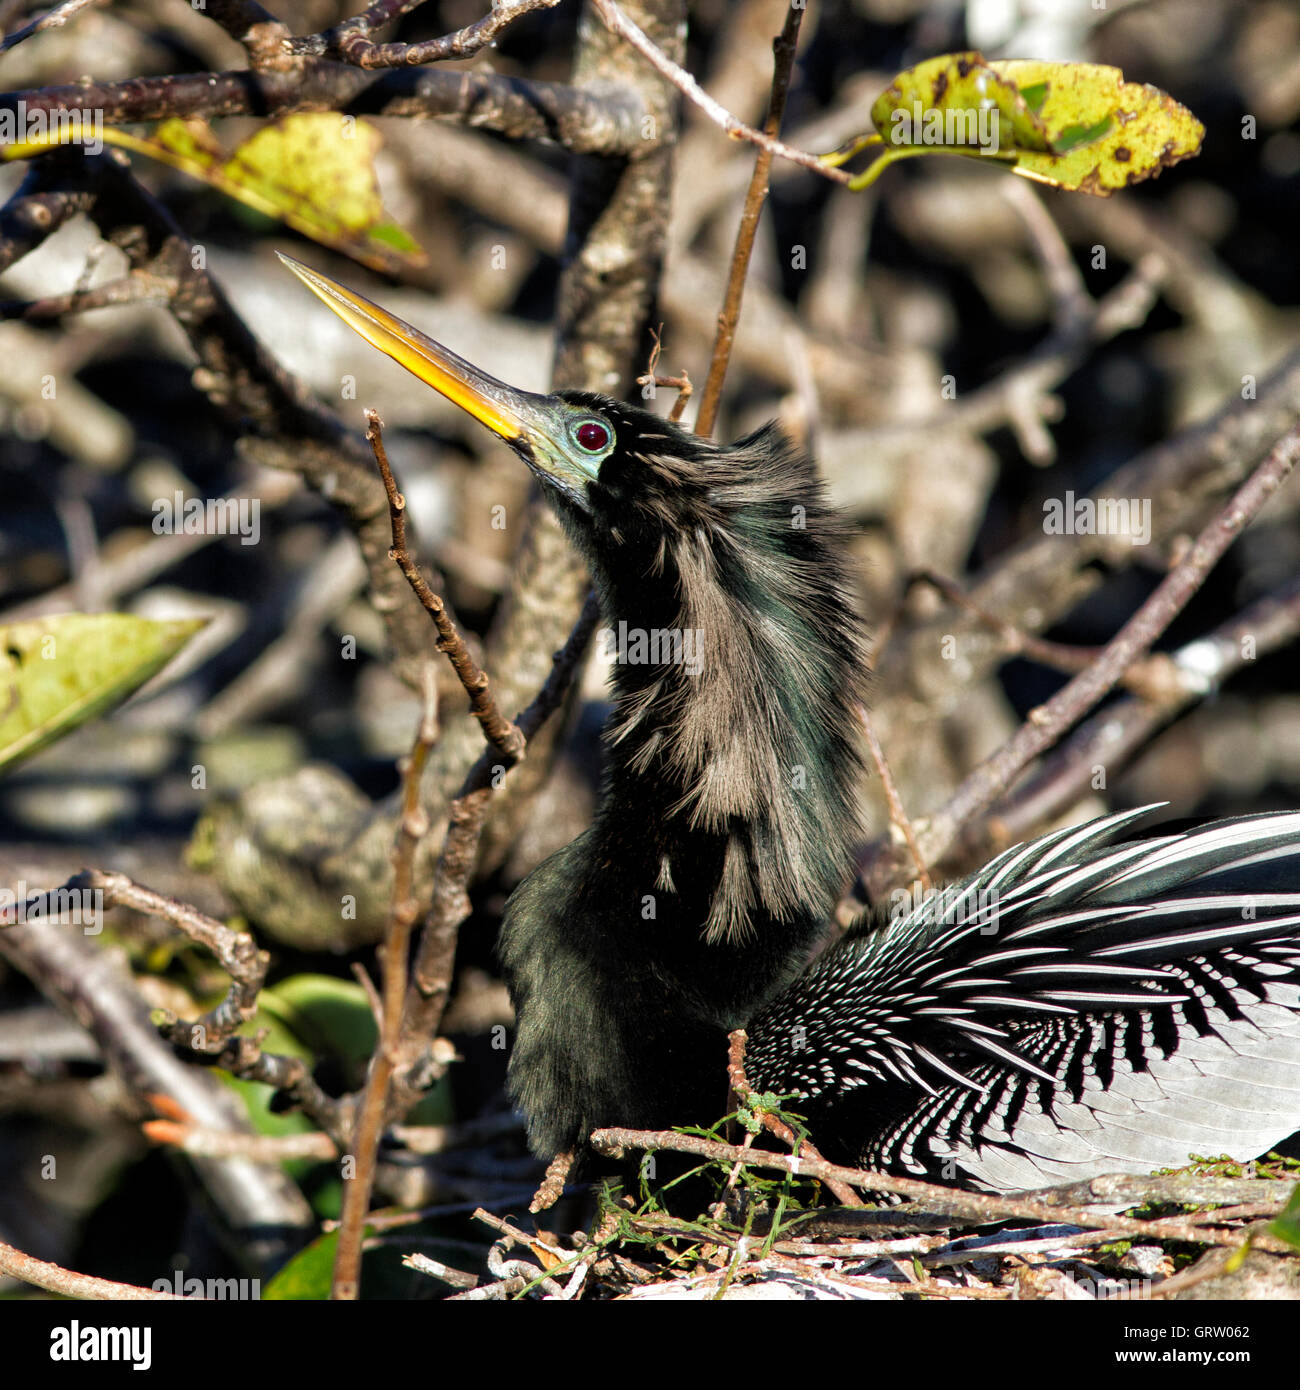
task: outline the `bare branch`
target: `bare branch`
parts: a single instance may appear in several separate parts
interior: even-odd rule
[[[645,112],[634,91],[618,88],[596,92],[564,84],[533,82],[483,72],[401,69],[373,74],[345,64],[294,58],[286,71],[270,68],[219,73],[195,73],[135,78],[127,81],[52,86],[0,94],[0,111],[52,114],[64,110],[95,110],[109,126],[157,120],[172,116],[209,118],[234,115],[276,117],[299,111],[329,111],[366,116],[441,117],[515,138],[554,142],[577,152],[619,156],[647,150],[641,122]]]
[[[391,554],[418,599],[433,621],[438,633],[437,649],[446,654],[469,698],[471,711],[488,742],[502,757],[517,761],[523,756],[524,738],[520,730],[502,715],[492,694],[489,677],[474,661],[442,598],[431,589],[409,551],[406,539],[405,500],[397,488],[383,442],[381,421],[376,411],[366,409],[367,435],[388,499],[393,544]]]
[[[773,152],[769,147],[759,147],[736,236],[723,306],[719,314],[709,368],[699,407],[695,429],[696,435],[709,436],[713,432],[741,308],[751,255],[762,210],[767,196]],[[772,83],[763,133],[773,140],[779,133],[792,76],[803,12],[802,6],[789,4],[781,33],[773,42],[774,61]]]
[[[1145,1220],[1112,1215],[1084,1207],[1077,1208],[1050,1204],[1038,1194],[1028,1197],[971,1192],[922,1181],[851,1168],[804,1156],[743,1149],[739,1146],[673,1131],[643,1131],[613,1127],[595,1130],[590,1137],[595,1150],[612,1158],[622,1158],[629,1149],[679,1152],[721,1163],[743,1162],[751,1166],[772,1169],[824,1181],[833,1179],[860,1190],[893,1194],[923,1203],[926,1211],[947,1214],[980,1223],[1024,1219],[1050,1224],[1071,1223],[1087,1229],[1102,1228],[1122,1236],[1185,1240],[1203,1244],[1239,1246],[1243,1237],[1240,1231],[1221,1229],[1180,1218]],[[1263,1236],[1258,1248],[1287,1253],[1291,1248],[1278,1237]]]
[[[425,0],[379,0],[360,16],[347,20],[319,34],[286,40],[283,47],[289,54],[336,58],[365,69],[415,66],[440,60],[469,58],[496,41],[504,31],[526,14],[556,6],[561,0],[506,0],[494,5],[486,16],[449,35],[412,44],[376,44],[368,35],[394,19],[419,7]]]
[[[816,155],[792,147],[740,121],[706,93],[689,73],[665,54],[647,36],[612,0],[591,0],[592,5],[612,32],[623,38],[648,60],[654,68],[731,137],[747,141],[768,152],[811,170],[832,181],[846,185],[851,182],[851,176],[822,162]]]
[[[63,0],[53,8],[45,12],[29,23],[0,40],[0,53],[7,52],[36,33],[46,29],[61,27],[82,10],[103,3],[105,0]]]
[[[1184,556],[1087,669],[1075,677],[1046,704],[1035,709],[1013,737],[968,775],[945,805],[920,828],[919,841],[927,863],[935,864],[955,841],[961,829],[995,800],[1034,758],[1049,748],[1118,683],[1131,664],[1148,650],[1197,591],[1222,554],[1289,475],[1300,455],[1300,426],[1293,426],[1222,510],[1200,534]],[[864,858],[862,878],[870,897],[876,901],[898,882],[902,868],[896,849],[877,840]]]
[[[331,1288],[331,1299],[354,1300],[359,1296],[364,1220],[370,1201],[392,1076],[400,1058],[403,1001],[407,991],[408,958],[412,931],[421,906],[414,885],[415,852],[430,827],[419,798],[423,773],[437,735],[437,681],[431,666],[424,671],[423,705],[415,740],[402,774],[402,809],[394,853],[394,876],[388,928],[383,950],[383,1001],[380,1028],[352,1138],[353,1172],[345,1182],[342,1217]],[[394,506],[394,546],[407,560],[404,543],[404,522],[378,429],[378,418],[373,411],[367,413],[372,431],[370,437]]]
[[[114,1301],[189,1301],[184,1296],[104,1279],[79,1273],[49,1262],[39,1260],[0,1240],[0,1272],[67,1298]]]

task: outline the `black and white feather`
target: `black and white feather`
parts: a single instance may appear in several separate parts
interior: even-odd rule
[[[1123,842],[1121,833],[1146,810],[1109,816],[1008,850],[958,887],[933,896],[886,924],[867,924],[841,942],[751,1021],[746,1069],[756,1089],[800,1096],[790,1107],[804,1115],[826,1155],[904,1174],[970,1180],[1000,1190],[1185,1164],[1190,1153],[1255,1158],[1300,1128],[1300,811],[1221,820],[1190,832]]]

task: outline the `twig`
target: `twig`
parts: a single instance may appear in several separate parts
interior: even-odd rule
[[[538,1187],[529,1204],[530,1213],[536,1214],[551,1207],[561,1196],[577,1156],[573,1150],[565,1150],[555,1155],[548,1164],[543,1181]]]
[[[251,934],[234,931],[190,905],[137,884],[126,875],[91,870],[72,877],[64,888],[80,892],[102,892],[104,908],[124,907],[167,922],[209,951],[232,979],[225,999],[196,1019],[178,1024],[182,1042],[197,1029],[213,1043],[220,1044],[253,1017],[271,958],[267,952],[260,950]],[[170,1024],[178,1023],[174,1015],[169,1015]],[[196,1047],[196,1051],[209,1051],[209,1047]]]
[[[826,164],[816,155],[792,147],[740,121],[705,92],[690,74],[664,54],[633,21],[627,17],[613,0],[591,0],[592,5],[610,30],[626,40],[663,76],[730,136],[751,143],[773,155],[783,158],[846,186],[851,183],[851,176]]]
[[[278,1164],[289,1159],[334,1160],[341,1149],[336,1139],[322,1131],[273,1135],[234,1132],[194,1123],[182,1110],[179,1115],[169,1105],[165,1118],[144,1121],[141,1130],[153,1142],[177,1148],[189,1154],[216,1157],[245,1157],[259,1163]],[[439,1155],[519,1131],[519,1122],[512,1114],[456,1124],[428,1125],[391,1125],[385,1135],[411,1153],[423,1156]],[[416,1215],[410,1224],[422,1218]],[[366,1224],[376,1226],[373,1219]],[[389,1224],[404,1224],[395,1220]]]
[[[1053,1206],[1040,1199],[971,1192],[912,1179],[844,1167],[823,1160],[756,1150],[745,1151],[738,1146],[672,1131],[643,1131],[620,1128],[606,1128],[593,1131],[590,1142],[596,1151],[616,1159],[624,1157],[627,1150],[665,1150],[684,1153],[723,1164],[741,1159],[751,1165],[829,1181],[833,1178],[858,1189],[894,1194],[924,1203],[926,1209],[982,1224],[1023,1218],[1043,1224],[1074,1224],[1086,1229],[1101,1228],[1124,1235],[1158,1239],[1175,1239],[1210,1245],[1237,1245],[1241,1232],[1194,1225],[1178,1217],[1146,1220],[1097,1213],[1084,1208]],[[1273,1236],[1258,1247],[1285,1253],[1291,1248]]]
[[[448,657],[469,698],[471,712],[480,724],[485,738],[501,757],[517,761],[524,755],[524,737],[520,730],[500,713],[490,689],[490,678],[475,662],[440,596],[433,592],[408,549],[406,540],[405,499],[396,486],[382,438],[382,422],[376,410],[366,409],[366,434],[382,479],[388,502],[393,543],[391,555],[438,630],[437,648]]]
[[[179,1295],[103,1279],[69,1270],[59,1265],[39,1260],[0,1240],[0,1272],[68,1298],[119,1301],[191,1301]]]
[[[189,905],[138,884],[124,874],[88,870],[72,877],[62,887],[48,894],[35,894],[24,904],[27,918],[37,915],[43,904],[79,899],[86,893],[101,893],[104,909],[121,906],[166,921],[211,952],[232,980],[224,1000],[193,1020],[183,1020],[167,1009],[154,1010],[153,1021],[165,1038],[209,1064],[219,1066],[237,1076],[261,1082],[287,1093],[324,1128],[336,1132],[341,1108],[320,1089],[301,1060],[263,1052],[258,1038],[237,1035],[237,1030],[254,1015],[270,958],[249,934],[236,932]]]
[[[527,13],[555,7],[561,0],[505,0],[494,4],[486,16],[451,34],[413,44],[376,44],[367,36],[386,23],[419,7],[425,0],[380,0],[360,16],[343,22],[319,34],[285,40],[283,47],[290,54],[335,57],[365,69],[411,66],[442,60],[468,58],[496,41],[505,30]]]
[[[933,885],[913,825],[904,807],[890,768],[875,731],[870,714],[865,705],[859,703],[856,708],[863,727],[869,750],[879,776],[889,812],[891,824],[899,830],[912,857],[923,892],[929,894]]]
[[[103,3],[105,0],[62,0],[54,8],[42,14],[22,28],[4,37],[0,42],[0,53],[7,52],[36,33],[49,28],[61,27],[82,10]]]
[[[907,576],[906,587],[908,591],[921,584],[931,586],[956,606],[971,614],[1003,638],[1009,655],[1021,655],[1058,671],[1075,674],[1084,670],[1097,658],[1100,648],[1075,646],[1049,641],[1026,631],[989,610],[970,596],[959,583],[935,571],[920,568]],[[1168,657],[1156,656],[1136,661],[1122,676],[1120,684],[1144,698],[1153,698],[1169,686]],[[873,655],[883,649],[878,644]]]
[[[729,1033],[728,1075],[731,1089],[740,1103],[754,1111],[763,1127],[801,1156],[826,1161],[807,1135],[800,1138],[780,1117],[762,1107],[747,1078],[744,1065],[744,1052],[748,1037],[744,1028],[738,1028]],[[826,1185],[843,1206],[860,1207],[864,1204],[851,1187],[835,1179],[827,1179]],[[740,1170],[738,1164],[732,1177]]]
[[[709,368],[699,406],[695,428],[696,435],[709,436],[713,432],[729,363],[757,229],[768,191],[773,154],[770,148],[759,146],[736,237],[723,306],[719,313]],[[774,62],[771,89],[762,133],[773,139],[779,134],[793,71],[804,6],[787,3],[786,16],[781,34],[773,41]]]
[[[1068,333],[1088,316],[1093,304],[1085,281],[1074,260],[1067,242],[1037,193],[1021,178],[1012,178],[999,181],[999,189],[1021,218],[1042,268],[1053,300],[1053,323],[1057,331]]]
[[[335,1140],[322,1131],[278,1135],[244,1134],[198,1126],[169,1119],[156,1119],[143,1122],[141,1130],[151,1142],[178,1149],[188,1154],[217,1158],[242,1157],[258,1163],[275,1164],[290,1160],[317,1160],[327,1162],[337,1158],[339,1150]]]
[[[693,393],[693,387],[686,370],[675,376],[657,375],[657,368],[662,349],[661,334],[663,329],[661,324],[659,329],[651,328],[652,346],[645,374],[636,378],[636,385],[671,388],[677,390],[677,396],[667,418],[674,423],[680,421],[685,406]]]
[[[402,1033],[412,1053],[396,1088],[399,1106],[414,1100],[432,1078],[429,1072],[428,1040],[435,1034],[448,995],[459,925],[470,912],[468,886],[490,800],[512,762],[488,748],[473,765],[449,809],[449,824],[436,868],[432,906],[421,937],[413,979],[405,1001]],[[561,703],[599,619],[600,609],[594,594],[589,594],[578,620],[563,648],[556,654],[549,676],[530,705],[514,721],[527,743]]]
[[[1016,734],[967,776],[945,805],[923,825],[918,838],[927,862],[936,864],[952,845],[961,829],[992,804],[1033,759],[1051,747],[1117,684],[1129,666],[1149,649],[1197,591],[1224,552],[1289,475],[1300,455],[1300,426],[1291,427],[1223,509],[1202,531],[1183,557],[1086,670],[1076,676],[1047,703],[1033,710]],[[878,901],[898,879],[898,854],[877,840],[866,860],[862,877],[871,898]]]
[[[634,92],[621,86],[596,92],[561,83],[536,82],[482,71],[390,70],[373,73],[349,65],[318,60],[286,60],[286,71],[269,68],[138,77],[116,82],[60,85],[0,93],[0,111],[50,114],[67,109],[100,111],[105,124],[116,125],[164,119],[172,116],[213,118],[230,115],[281,116],[291,112],[328,110],[366,116],[441,117],[492,130],[515,139],[554,142],[576,152],[620,156],[644,153],[649,147],[641,124],[646,111]]]
[[[146,271],[132,271],[126,275],[101,285],[29,301],[0,301],[0,319],[36,322],[84,312],[102,307],[136,303],[168,304],[175,292],[175,282],[153,276]]]
[[[402,1007],[407,988],[410,939],[421,906],[414,889],[414,862],[417,849],[430,827],[420,799],[421,782],[430,751],[437,737],[437,682],[432,666],[425,666],[422,711],[413,747],[402,773],[402,808],[393,856],[394,876],[388,929],[383,950],[383,1000],[379,1034],[358,1113],[352,1145],[353,1173],[345,1182],[342,1215],[330,1296],[337,1301],[358,1298],[365,1215],[369,1207],[392,1075],[399,1062],[402,1031]],[[401,508],[378,434],[378,416],[368,411],[375,450],[393,507],[395,548],[405,557]]]
[[[148,1103],[160,1094],[166,1096],[174,1109],[207,1127],[247,1132],[251,1129],[241,1101],[216,1076],[185,1063],[158,1033],[134,980],[113,954],[100,949],[78,932],[56,930],[49,922],[25,922],[0,931],[0,952],[92,1035],[106,1061],[131,1095]],[[278,1268],[317,1223],[297,1186],[283,1172],[235,1158],[210,1159],[195,1155],[193,1165],[244,1252],[265,1268]],[[315,1086],[301,1062],[293,1063],[304,1076],[303,1091]],[[322,1095],[322,1112],[333,1113],[338,1107]],[[316,1122],[328,1129],[327,1118]]]
[[[1254,659],[1274,652],[1300,636],[1300,582],[1300,578],[1252,604],[1208,635],[1193,640],[1172,654],[1155,658],[1167,675],[1158,692],[1149,689],[1115,704],[1085,722],[1051,754],[1024,784],[961,834],[959,857],[985,859],[991,848],[1004,848],[1036,826],[1066,810],[1089,789],[1098,765],[1117,771],[1157,730],[1195,702],[1210,695],[1251,660],[1246,656],[1246,639],[1250,639]]]

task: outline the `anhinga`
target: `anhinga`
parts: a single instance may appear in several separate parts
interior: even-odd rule
[[[287,265],[357,332],[508,441],[532,471],[589,566],[607,624],[643,634],[693,634],[696,660],[683,662],[677,640],[643,641],[645,660],[615,664],[605,786],[592,826],[522,882],[507,905],[500,947],[519,1020],[509,1081],[539,1155],[582,1149],[592,1128],[609,1125],[655,1128],[714,1121],[725,1107],[726,1033],[748,1026],[747,1076],[756,1090],[788,1094],[826,1156],[909,1174],[958,1175],[994,1188],[1183,1164],[1193,1150],[1253,1158],[1300,1127],[1300,811],[1220,821],[1187,833],[1124,842],[1133,813],[1114,815],[1008,850],[967,881],[889,922],[877,914],[804,969],[849,871],[858,825],[857,707],[865,669],[861,626],[850,600],[841,521],[827,505],[812,462],[771,426],[722,447],[637,408],[588,392],[531,395],[498,382],[361,296],[286,258]]]

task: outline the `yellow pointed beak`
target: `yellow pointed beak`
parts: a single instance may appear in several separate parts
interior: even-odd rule
[[[277,252],[281,261],[332,310],[367,341],[469,413],[505,440],[518,440],[554,425],[554,405],[551,398],[515,389],[490,376],[371,301],[289,257]]]

